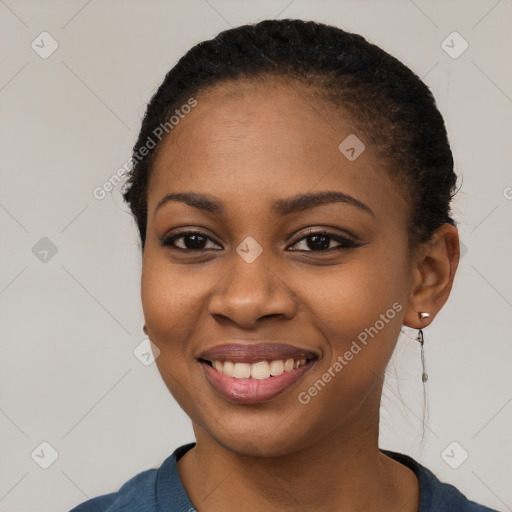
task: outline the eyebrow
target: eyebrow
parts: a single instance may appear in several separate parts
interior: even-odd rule
[[[347,194],[337,191],[322,191],[313,193],[301,194],[289,198],[276,200],[273,204],[272,208],[274,212],[282,216],[288,215],[323,205],[339,202],[354,206],[374,216],[374,212],[367,205]],[[212,196],[188,192],[171,193],[162,198],[155,209],[155,214],[164,205],[172,201],[182,202],[192,207],[214,214],[225,214],[225,209],[223,204]]]

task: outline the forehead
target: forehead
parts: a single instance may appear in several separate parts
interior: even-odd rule
[[[293,80],[285,80],[273,77],[269,78],[226,82],[210,87],[195,96],[198,104],[171,132],[166,143],[167,155],[185,148],[193,151],[188,156],[207,156],[211,151],[218,157],[227,153],[231,159],[237,152],[246,156],[249,147],[253,150],[254,156],[263,155],[280,147],[282,151],[273,151],[273,157],[291,158],[287,151],[290,145],[297,145],[296,153],[306,153],[311,155],[311,159],[319,160],[319,153],[327,149],[333,149],[329,135],[333,128],[340,133],[354,131],[347,116],[341,117],[332,103],[322,99],[318,89]],[[332,126],[336,117],[336,127]],[[312,154],[310,150],[314,148],[316,152]]]
[[[293,81],[268,79],[257,81],[240,81],[217,85],[196,95],[197,106],[183,118],[162,143],[154,166],[149,188],[148,208],[150,212],[165,193],[172,191],[203,191],[220,196],[233,195],[236,187],[237,195],[246,194],[245,201],[261,201],[265,197],[285,197],[307,191],[336,188],[359,198],[364,202],[377,202],[376,207],[383,206],[386,199],[378,195],[387,194],[387,200],[398,201],[400,195],[384,170],[369,144],[355,160],[350,161],[338,146],[348,138],[356,136],[362,142],[366,138],[353,125],[349,116],[327,100],[323,100],[318,89]]]

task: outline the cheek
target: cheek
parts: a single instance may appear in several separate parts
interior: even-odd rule
[[[166,386],[179,405],[186,410],[188,403],[193,402],[197,393],[193,382],[189,382],[190,369],[188,367],[191,356],[190,347],[185,341],[190,338],[196,319],[192,317],[197,308],[194,308],[195,297],[179,278],[176,272],[165,270],[166,266],[159,266],[155,261],[148,258],[148,263],[143,264],[141,287],[141,296],[145,320],[151,341],[158,348],[159,353],[155,360],[157,368]]]
[[[381,258],[377,251],[369,251],[365,255],[337,267],[332,267],[323,274],[310,275],[310,279],[297,280],[296,286],[300,286],[303,301],[325,326],[328,339],[339,334],[342,342],[348,337],[355,337],[367,327],[374,325],[396,302],[403,304],[407,295],[406,282],[404,274],[404,263],[397,258]],[[396,321],[396,306],[388,314],[386,320]]]
[[[141,287],[141,297],[145,320],[149,330],[151,340],[158,348],[160,352],[155,361],[158,370],[167,388],[178,403],[194,421],[201,423],[200,417],[196,417],[195,408],[191,409],[190,404],[195,404],[198,409],[206,407],[197,388],[198,384],[190,376],[191,347],[187,342],[193,335],[201,308],[200,303],[204,290],[199,280],[192,277],[184,270],[170,264],[168,260],[148,247],[145,252],[142,270]]]
[[[188,330],[188,327],[196,322],[196,316],[200,311],[200,299],[204,292],[201,281],[187,274],[187,270],[181,269],[176,265],[172,265],[166,258],[154,253],[148,248],[143,261],[141,284],[141,297],[145,320],[155,342],[165,341],[168,346],[177,346],[173,341],[178,342]]]
[[[324,334],[329,341],[330,354],[326,354],[326,360],[321,371],[329,373],[325,378],[335,380],[343,387],[344,399],[358,400],[373,384],[383,379],[386,366],[394,350],[402,325],[408,292],[405,257],[400,257],[401,252],[387,255],[376,250],[368,252],[367,257],[355,262],[345,271],[341,268],[337,279],[326,280],[322,293],[318,292],[311,300],[312,308],[316,307],[318,318],[318,325],[323,327]]]

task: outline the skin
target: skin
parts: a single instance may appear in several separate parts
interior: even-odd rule
[[[339,152],[339,143],[353,132],[363,141],[365,134],[357,132],[346,115],[320,99],[315,91],[298,83],[270,79],[256,83],[227,83],[196,95],[198,104],[162,143],[149,183],[147,230],[142,272],[141,295],[148,335],[161,352],[155,361],[166,386],[192,421],[197,445],[178,461],[179,475],[198,512],[236,509],[243,511],[417,511],[419,507],[419,484],[413,472],[378,450],[379,408],[385,370],[403,325],[418,329],[431,323],[449,296],[459,258],[458,230],[447,223],[439,229],[432,243],[409,250],[406,227],[410,215],[406,192],[388,177],[377,155],[370,146],[353,162]],[[197,358],[202,351],[219,344],[238,340],[283,342],[312,350],[320,356],[311,370],[291,388],[272,400],[255,404],[236,404],[219,395],[208,383]],[[306,406],[297,400],[298,392],[306,391],[347,351],[360,332],[373,325],[396,301],[404,307]],[[373,215],[348,203],[331,203],[284,216],[271,211],[273,201],[305,193],[329,190],[347,193],[371,208]],[[210,213],[173,200],[155,211],[160,200],[170,192],[192,192],[213,196],[224,204],[225,214]],[[209,236],[202,252],[193,253],[160,245],[160,240],[186,227]],[[304,228],[322,229],[358,241],[360,247],[335,249],[341,244],[330,238],[330,250],[314,248]],[[234,250],[250,235],[264,250],[254,262],[248,263]],[[191,241],[180,237],[174,244],[183,249]],[[430,312],[430,319],[419,321],[419,311]]]

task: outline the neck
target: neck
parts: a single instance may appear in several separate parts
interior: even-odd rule
[[[378,424],[373,421],[364,425],[358,424],[347,430],[346,424],[341,431],[332,433],[317,441],[289,454],[271,457],[242,455],[219,444],[198,426],[194,425],[197,441],[196,446],[184,455],[178,463],[178,470],[187,491],[194,504],[201,510],[212,512],[230,509],[236,503],[236,508],[248,512],[266,510],[295,511],[300,510],[331,511],[375,511],[396,510],[416,512],[419,506],[419,491],[417,479],[412,471],[379,451],[378,444]]]

